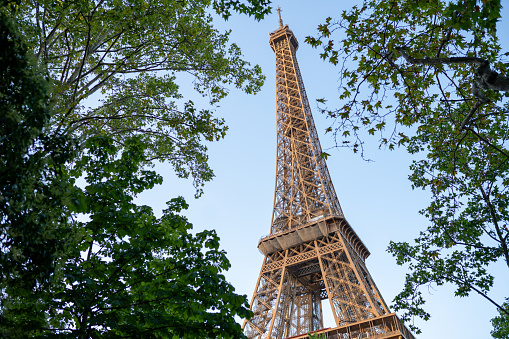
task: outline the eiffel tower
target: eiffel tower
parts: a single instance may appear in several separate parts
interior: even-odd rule
[[[345,219],[331,180],[321,148],[296,57],[298,43],[288,25],[283,25],[279,8],[279,28],[270,34],[270,45],[275,53],[276,74],[277,130],[276,186],[270,235],[259,240],[258,248],[265,256],[251,303],[252,319],[243,321],[244,334],[249,338],[307,338],[309,332],[321,333],[328,338],[414,338],[394,314],[390,312],[364,263],[370,253],[353,229]],[[326,298],[329,302],[337,327],[323,329],[322,301]]]

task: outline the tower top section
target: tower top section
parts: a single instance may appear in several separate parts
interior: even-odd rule
[[[290,43],[294,49],[295,52],[298,48],[298,43],[292,31],[290,30],[288,25],[283,25],[283,22],[281,18],[281,10],[278,6],[279,25],[278,29],[270,33],[270,45],[275,53],[275,44],[282,41],[287,39]]]
[[[277,147],[276,170],[276,184],[271,231],[271,235],[279,234],[317,223],[321,220],[330,217],[343,218],[343,214],[332,183],[325,161],[321,147],[297,61],[296,54],[298,42],[288,25],[283,25],[280,8],[278,8],[279,20],[279,28],[270,34],[270,44],[275,54],[276,75]]]

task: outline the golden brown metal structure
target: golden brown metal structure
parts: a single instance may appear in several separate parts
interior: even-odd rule
[[[289,229],[313,219],[329,215],[342,215],[342,211],[334,190],[321,148],[302,79],[295,55],[298,46],[298,42],[289,28],[283,25],[280,18],[280,28],[271,34],[270,44],[275,53],[276,65],[277,136],[277,162],[275,198],[271,230],[271,234]]]
[[[276,182],[271,234],[261,239],[258,247],[265,256],[251,305],[254,316],[244,323],[244,333],[249,338],[285,338],[302,335],[323,328],[322,311],[322,300],[328,299],[336,322],[336,332],[326,331],[330,338],[359,338],[366,334],[372,337],[393,332],[408,339],[413,338],[408,330],[394,323],[395,315],[391,315],[365,265],[365,260],[370,253],[344,217],[323,156],[296,58],[298,43],[288,25],[284,25],[279,15],[279,28],[270,34],[270,44],[275,53],[276,69],[277,125],[277,159]]]

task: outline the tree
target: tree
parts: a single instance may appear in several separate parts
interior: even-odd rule
[[[197,91],[209,97],[212,106],[227,94],[227,85],[233,85],[251,93],[256,92],[263,81],[259,67],[249,68],[235,45],[228,46],[228,35],[215,31],[205,10],[212,4],[208,1],[138,1],[126,5],[118,1],[23,2],[3,1],[0,10],[2,22],[2,60],[4,65],[1,82],[2,134],[1,142],[2,216],[0,333],[5,337],[76,337],[161,336],[226,338],[243,336],[233,316],[249,317],[245,296],[238,296],[221,273],[230,266],[214,231],[190,234],[191,225],[178,213],[187,206],[181,198],[172,200],[162,218],[156,219],[148,206],[135,206],[132,200],[136,194],[160,182],[159,176],[142,168],[155,159],[170,161],[180,176],[193,175],[198,186],[211,178],[202,138],[211,141],[224,135],[227,127],[208,109],[197,109],[191,101],[184,102],[177,83],[177,72],[192,73]],[[248,4],[223,0],[212,3],[227,18],[231,9],[250,14],[266,2],[251,0]],[[73,186],[74,180],[86,175],[87,188]],[[104,95],[97,106],[90,103],[91,96],[100,92]],[[38,67],[33,67],[27,60],[33,57]],[[13,26],[15,21],[19,26],[19,34]],[[79,139],[79,145],[69,141]]]
[[[2,6],[0,14],[0,63],[0,153],[0,290],[2,295],[11,293],[24,300],[32,300],[34,294],[49,287],[55,269],[62,261],[66,246],[65,238],[69,235],[68,222],[69,211],[67,207],[69,200],[68,192],[71,186],[65,165],[74,156],[74,147],[71,139],[64,134],[55,133],[51,129],[52,110],[49,104],[50,88],[45,71],[36,66],[20,33],[6,8]],[[28,308],[24,314],[27,326],[32,326],[31,320],[37,313]],[[0,298],[0,314],[8,307],[8,300]],[[8,320],[1,316],[0,325],[3,326]]]
[[[219,240],[214,231],[204,231],[194,235],[189,232],[192,226],[179,212],[188,206],[182,198],[171,199],[161,218],[156,218],[149,206],[137,206],[133,201],[135,195],[162,182],[162,178],[154,172],[141,169],[145,154],[144,146],[139,137],[127,139],[120,157],[118,148],[109,137],[98,137],[87,140],[87,153],[75,164],[73,176],[85,175],[86,187],[74,189],[74,212],[78,213],[72,225],[72,235],[68,239],[67,260],[56,270],[51,288],[38,294],[36,299],[11,298],[3,306],[3,317],[7,318],[10,326],[4,326],[4,333],[13,337],[57,337],[83,338],[146,337],[213,338],[232,338],[241,336],[241,327],[234,321],[234,316],[246,317],[250,314],[245,296],[238,296],[220,272],[230,267],[224,251],[219,250]],[[33,309],[30,326],[26,326],[25,309]]]
[[[335,121],[326,131],[332,132],[338,147],[349,147],[364,156],[364,141],[371,135],[378,139],[379,146],[391,149],[401,145],[411,154],[420,154],[420,160],[413,161],[410,179],[414,188],[428,189],[432,194],[431,204],[420,212],[429,219],[429,225],[412,244],[391,242],[389,250],[397,259],[398,264],[410,265],[404,289],[395,299],[395,310],[405,310],[404,320],[417,316],[428,319],[430,315],[423,309],[424,300],[419,288],[431,284],[454,283],[457,296],[466,296],[473,292],[480,294],[503,314],[508,314],[502,300],[494,300],[487,296],[495,278],[488,271],[489,265],[502,259],[509,269],[508,239],[509,197],[507,189],[509,177],[507,141],[509,130],[507,121],[509,81],[505,59],[508,53],[503,53],[497,35],[497,23],[500,17],[501,2],[497,0],[487,1],[466,0],[448,1],[392,1],[364,0],[360,5],[343,12],[339,20],[328,19],[320,26],[316,37],[307,37],[306,41],[313,46],[322,48],[321,58],[341,67],[341,84],[339,90],[340,107],[327,107],[325,99],[320,99],[322,111]]]
[[[218,140],[224,136],[227,129],[223,120],[214,116],[213,108],[229,91],[226,86],[234,86],[248,93],[256,93],[265,80],[258,66],[251,67],[242,57],[239,47],[228,42],[228,32],[221,33],[214,29],[208,9],[212,6],[225,17],[229,17],[231,9],[255,15],[258,19],[269,10],[264,0],[250,0],[247,4],[236,1],[191,0],[187,1],[153,0],[124,2],[116,0],[90,0],[56,1],[24,1],[16,13],[16,19],[21,23],[22,31],[39,62],[47,67],[54,84],[53,99],[55,112],[55,129],[70,131],[84,140],[91,136],[110,134],[119,145],[137,134],[148,145],[145,159],[149,162],[156,159],[170,162],[179,177],[193,176],[197,188],[212,178],[213,174],[207,163],[206,147],[203,142]],[[207,97],[212,108],[197,108],[192,101],[183,97],[181,86],[187,77],[200,94]]]

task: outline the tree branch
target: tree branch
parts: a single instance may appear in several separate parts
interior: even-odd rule
[[[474,64],[479,65],[474,76],[474,82],[472,88],[472,92],[477,99],[484,103],[490,100],[479,90],[482,89],[486,90],[489,89],[497,91],[509,92],[509,77],[503,76],[496,72],[491,70],[489,61],[478,57],[457,57],[435,58],[429,58],[417,59],[412,57],[407,54],[404,47],[397,47],[396,49],[405,59],[408,63],[419,65],[433,65],[456,64]]]
[[[404,57],[406,61],[412,64],[427,65],[457,64],[465,63],[470,64],[476,64],[480,65],[484,63],[489,63],[485,60],[480,58],[474,57],[459,57],[437,58],[432,58],[416,59],[412,57],[407,54],[404,47],[396,47],[395,49]]]
[[[499,227],[497,218],[490,200],[488,196],[484,190],[482,186],[479,186],[480,190],[485,201],[488,207],[497,235],[499,238],[505,258],[506,262],[506,264],[509,268],[509,253],[508,248],[501,231]]]
[[[465,128],[473,133],[480,139],[488,145],[496,150],[502,154],[507,158],[509,159],[509,154],[504,151],[498,147],[489,142],[488,140],[483,137],[478,133],[473,130],[473,129],[469,127]]]
[[[460,126],[460,130],[464,130],[466,125],[469,123],[473,115],[477,110],[483,103],[479,100],[477,100],[475,104],[474,104],[465,118],[462,122]]]

